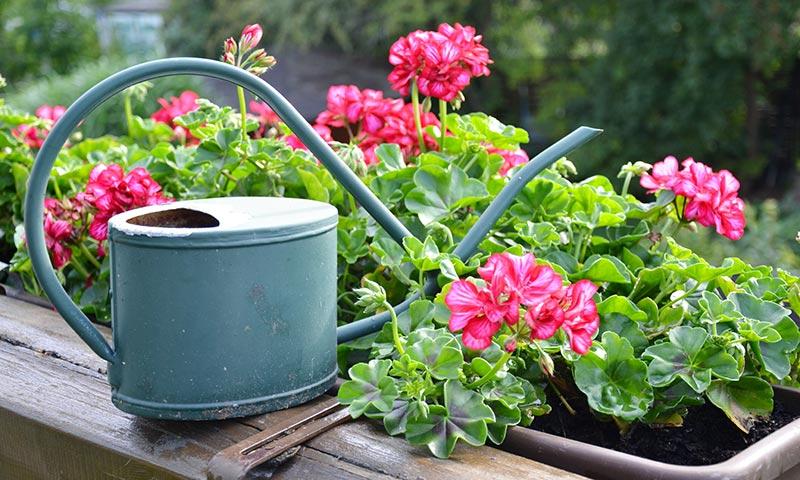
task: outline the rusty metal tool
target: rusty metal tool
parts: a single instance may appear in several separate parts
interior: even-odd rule
[[[326,398],[310,409],[302,406],[285,412],[297,411],[288,415],[262,431],[220,452],[209,462],[208,480],[243,480],[251,470],[328,430],[347,421],[351,418],[346,406],[340,405],[336,398]]]

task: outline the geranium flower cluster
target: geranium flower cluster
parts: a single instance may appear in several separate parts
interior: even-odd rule
[[[105,240],[108,234],[108,221],[112,216],[125,211],[144,206],[168,203],[172,200],[162,195],[160,186],[143,167],[138,167],[125,174],[121,166],[116,164],[107,165],[101,164],[93,168],[85,189],[81,196],[82,200],[96,210],[88,231],[93,239],[100,241]]]
[[[66,108],[60,105],[52,106],[44,104],[38,107],[35,111],[35,115],[39,118],[46,121],[51,126],[47,127],[38,128],[32,125],[20,125],[12,131],[12,134],[26,143],[29,147],[39,149],[42,145],[53,124],[59,120],[66,112]]]
[[[715,226],[717,233],[737,241],[743,236],[746,220],[744,214],[744,203],[738,196],[740,185],[738,180],[727,170],[715,172],[708,166],[689,157],[682,162],[683,169],[679,169],[678,160],[673,156],[668,156],[661,162],[656,163],[653,167],[651,173],[644,173],[640,179],[640,184],[651,194],[664,189],[673,191],[676,195],[686,198],[681,218],[690,221],[696,221],[704,226]]]
[[[157,122],[169,125],[173,130],[176,137],[189,144],[197,143],[198,140],[192,136],[188,130],[174,123],[174,119],[178,117],[191,112],[199,108],[197,101],[199,97],[197,93],[188,90],[181,93],[179,97],[172,97],[168,100],[159,97],[158,102],[163,107],[152,114],[151,118]]]
[[[482,36],[477,34],[474,27],[442,23],[436,31],[425,31],[417,30],[397,40],[391,47],[389,53],[389,61],[394,67],[388,78],[393,89],[404,95],[408,95],[415,81],[421,94],[447,101],[453,101],[470,82],[473,77],[490,75],[488,67],[492,62],[487,48],[481,44]]]
[[[44,204],[45,209],[44,222],[44,229],[46,246],[50,252],[54,267],[58,269],[62,268],[72,258],[72,252],[70,245],[75,239],[77,231],[76,225],[80,225],[83,218],[84,210],[83,203],[77,199],[66,199],[62,201],[52,198],[46,198]]]
[[[405,156],[420,154],[414,122],[413,105],[405,103],[402,99],[385,98],[382,92],[370,89],[360,89],[354,85],[334,85],[329,88],[327,96],[327,108],[317,116],[314,127],[327,142],[332,140],[332,130],[339,129],[344,130],[351,140],[358,144],[364,153],[366,165],[371,165],[379,162],[374,151],[382,143],[393,143],[399,145]],[[428,111],[421,114],[422,127],[439,124],[436,116]],[[427,148],[436,148],[436,139],[425,133],[423,137]],[[286,141],[296,148],[303,146],[296,137],[290,136]]]
[[[515,349],[519,340],[545,340],[551,338],[561,328],[569,338],[570,347],[575,353],[584,354],[589,350],[594,335],[599,327],[599,317],[593,297],[599,288],[590,281],[584,279],[565,287],[563,278],[549,266],[537,264],[532,253],[519,256],[508,253],[492,254],[478,272],[483,284],[460,279],[453,282],[445,298],[445,302],[451,312],[449,327],[452,332],[462,331],[462,341],[469,349],[482,350],[491,345],[493,337],[505,323],[514,332],[509,349]],[[521,317],[525,323],[520,324]]]

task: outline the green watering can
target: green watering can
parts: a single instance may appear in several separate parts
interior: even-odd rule
[[[139,82],[175,74],[205,75],[238,84],[267,102],[312,153],[398,243],[412,234],[376,197],[319,136],[285,98],[261,78],[222,62],[196,58],[175,58],[148,62],[123,70],[96,85],[78,99],[52,129],[37,156],[30,178],[25,203],[25,228],[31,260],[39,282],[59,313],[94,352],[107,361],[113,403],[123,411],[146,417],[187,420],[221,419],[259,414],[303,403],[330,389],[336,378],[336,345],[379,330],[390,317],[386,312],[336,328],[336,209],[328,204],[301,199],[255,197],[194,200],[138,209],[119,214],[109,221],[113,348],[72,301],[56,278],[47,252],[43,228],[43,202],[51,170],[58,153],[80,121],[109,97]],[[461,258],[468,258],[523,187],[546,167],[602,132],[582,126],[535,157],[514,175],[454,251]],[[438,289],[434,278],[429,277],[423,289],[432,296]],[[395,308],[398,313],[405,311],[420,294],[413,295]]]

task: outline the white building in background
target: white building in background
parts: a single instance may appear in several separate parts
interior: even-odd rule
[[[169,6],[168,0],[129,0],[114,2],[100,9],[97,15],[97,25],[100,44],[105,51],[114,50],[125,54],[151,58],[164,56],[166,51],[162,33],[164,22],[164,12]]]

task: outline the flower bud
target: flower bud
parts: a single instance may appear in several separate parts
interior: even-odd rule
[[[554,363],[551,356],[545,352],[541,352],[539,358],[538,362],[541,370],[548,376],[552,377],[554,373]]]
[[[506,340],[506,341],[504,345],[504,349],[508,352],[510,353],[514,352],[517,348],[517,342],[515,338],[511,337]]]
[[[244,52],[253,48],[258,45],[262,37],[263,32],[261,26],[258,24],[246,25],[242,32],[240,43],[241,50]]]
[[[233,55],[229,52],[225,52],[221,59],[224,63],[229,63],[227,64],[235,65],[235,59]]]
[[[233,55],[235,55],[237,51],[237,44],[233,38],[231,37],[230,37],[225,40],[224,47],[224,49],[225,53],[229,53]]]

